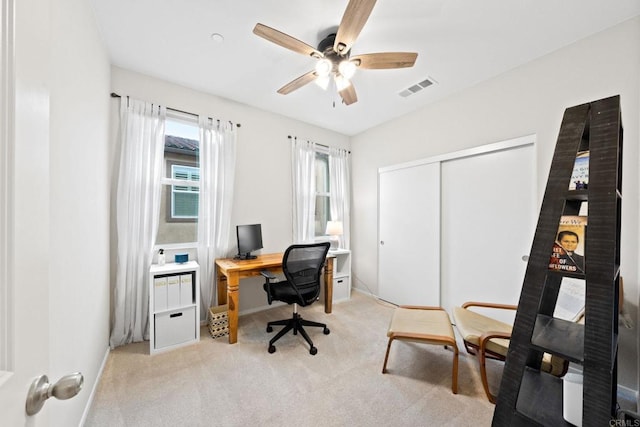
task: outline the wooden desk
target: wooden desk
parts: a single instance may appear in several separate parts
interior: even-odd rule
[[[248,260],[236,260],[232,258],[219,259],[215,260],[217,283],[217,300],[219,305],[228,304],[229,339],[229,343],[233,344],[237,342],[238,321],[239,289],[240,279],[260,275],[260,271],[265,270],[278,273],[282,271],[282,265],[283,253],[258,255],[256,259]],[[325,313],[331,313],[332,309],[333,287],[333,263],[334,257],[329,254],[324,267],[324,285]]]

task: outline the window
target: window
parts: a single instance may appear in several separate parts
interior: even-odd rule
[[[163,186],[158,232],[156,244],[165,246],[172,245],[196,244],[197,240],[197,225],[200,178],[199,161],[199,128],[195,117],[174,112],[168,113],[165,129],[164,164],[164,170],[162,182]]]
[[[328,153],[316,152],[315,161],[316,196],[315,211],[315,236],[317,237],[326,235],[326,226],[327,222],[330,218],[330,191],[329,168],[329,158]]]

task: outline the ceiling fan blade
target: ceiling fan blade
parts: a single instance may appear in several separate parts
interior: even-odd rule
[[[315,71],[311,71],[303,75],[290,82],[278,90],[277,92],[284,95],[288,94],[293,91],[298,89],[303,86],[313,81],[318,77]]]
[[[259,23],[254,28],[253,33],[265,39],[290,50],[301,54],[318,58],[322,58],[324,55],[316,49],[309,45],[295,38],[277,30]]]
[[[356,64],[359,68],[368,69],[386,69],[405,68],[412,67],[415,63],[418,54],[409,52],[386,52],[382,53],[375,53],[359,55],[351,57],[349,61]]]
[[[355,89],[353,84],[351,81],[351,84],[344,89],[340,91],[339,92],[340,95],[345,105],[350,105],[356,102],[357,102],[357,97]]]
[[[350,0],[343,16],[337,32],[334,44],[334,51],[342,55],[346,54],[350,50],[368,19],[377,0]]]

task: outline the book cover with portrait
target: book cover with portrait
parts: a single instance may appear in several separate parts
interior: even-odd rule
[[[587,216],[562,216],[560,222],[553,247],[551,253],[549,264],[550,270],[584,274],[585,263],[584,259],[586,239]]]

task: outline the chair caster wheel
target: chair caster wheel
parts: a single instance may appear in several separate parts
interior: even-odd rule
[[[329,329],[325,327],[323,330],[323,332],[326,336],[327,335],[331,332],[330,331]]]
[[[267,326],[266,331],[267,332],[269,333],[273,331],[273,328],[271,326]]]
[[[268,352],[271,354],[275,352],[276,350],[275,346],[274,345],[270,345],[268,349]]]
[[[310,350],[310,354],[312,355],[316,355],[317,353],[317,348],[315,347],[311,347]]]

